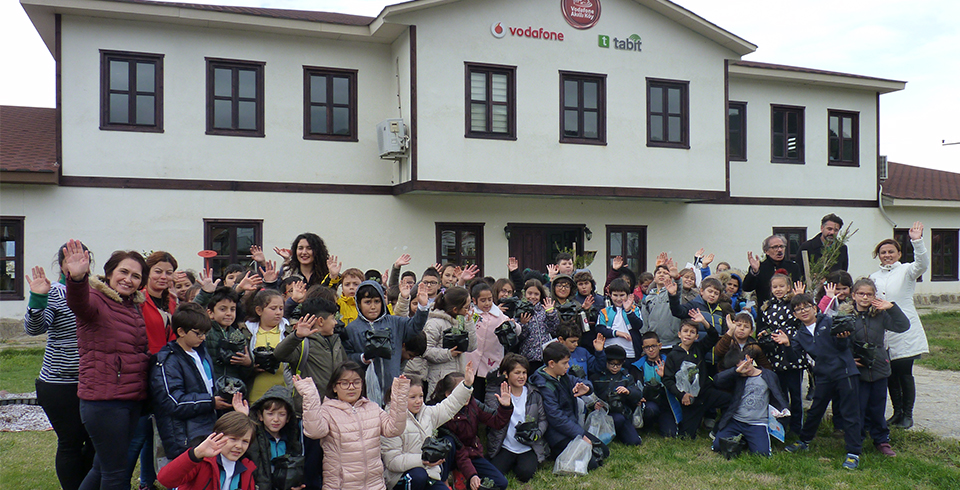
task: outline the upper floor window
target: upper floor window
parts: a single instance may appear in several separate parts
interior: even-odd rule
[[[3,217],[0,221],[0,300],[24,300],[24,248],[24,217]]]
[[[689,82],[653,79],[647,78],[647,146],[662,147],[689,148],[688,88]]]
[[[605,75],[560,71],[561,82],[560,93],[561,112],[560,119],[561,132],[560,143],[606,144],[605,118],[606,112]]]
[[[859,114],[854,112],[831,111],[828,112],[829,126],[829,165],[859,166],[859,147]]]
[[[746,161],[746,143],[747,139],[746,120],[746,102],[735,102],[731,101],[728,105],[728,158],[733,161]]]
[[[241,264],[245,266],[253,259],[249,248],[254,245],[262,246],[262,220],[234,220],[204,219],[204,250],[213,250],[218,254],[208,260],[213,272],[214,277],[223,278],[225,268],[231,264]]]
[[[441,264],[452,263],[462,267],[468,265],[477,265],[480,269],[482,277],[483,265],[483,223],[436,223],[437,257],[437,262]]]
[[[162,132],[163,70],[163,54],[132,53],[101,50],[101,105],[100,128],[106,130],[118,130],[152,132]]]
[[[304,139],[358,141],[357,118],[357,70],[351,70],[311,67],[304,67]]]
[[[771,125],[771,161],[775,163],[804,163],[804,107],[799,107],[771,105],[772,118]]]
[[[516,139],[516,118],[515,67],[472,63],[465,63],[467,76],[466,85],[466,123],[465,136],[477,138]]]
[[[931,279],[934,281],[958,281],[958,233],[958,229],[931,229]]]
[[[207,134],[264,137],[264,62],[255,62],[207,58]]]

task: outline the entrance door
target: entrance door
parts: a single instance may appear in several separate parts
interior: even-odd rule
[[[517,257],[521,272],[525,267],[541,271],[546,271],[546,265],[555,263],[555,255],[564,249],[572,250],[576,244],[576,250],[583,251],[583,231],[586,225],[507,223],[510,231],[509,250],[510,256]]]

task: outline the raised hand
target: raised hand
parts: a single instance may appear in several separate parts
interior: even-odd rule
[[[731,314],[727,314],[725,318],[726,322],[726,326],[727,325],[729,330],[723,335],[727,335],[731,337],[733,336],[732,330],[733,328],[734,322],[733,318]]]
[[[634,295],[630,292],[622,303],[622,308],[626,311],[628,312],[633,310],[634,304]]]
[[[543,302],[544,308],[548,310],[554,307],[555,304],[553,299],[548,297],[544,298],[543,297]]]
[[[699,323],[707,324],[707,322],[703,315],[699,309],[694,308],[690,310],[688,314],[689,314],[690,318]]]
[[[279,275],[279,271],[276,266],[276,261],[267,261],[264,267],[260,268],[261,276],[263,282],[269,283],[273,283],[277,281]]]
[[[321,331],[317,325],[318,318],[316,316],[309,314],[305,314],[297,323],[295,333],[298,338],[303,339]]]
[[[433,264],[433,266],[432,267],[439,272],[441,270],[442,266],[442,264],[438,262],[438,263]]]
[[[748,251],[747,256],[751,271],[755,274],[759,272],[760,262],[759,257],[754,255],[752,251]]]
[[[579,397],[589,393],[590,389],[588,386],[581,382],[579,382],[573,387],[572,392],[575,397]]]
[[[827,296],[832,299],[836,297],[836,291],[837,285],[834,283],[826,283],[824,287],[825,292],[826,296]]]
[[[288,261],[290,258],[292,253],[290,249],[282,248],[278,247],[274,247],[273,251],[285,261]]]
[[[874,308],[881,311],[889,309],[893,307],[893,303],[888,301],[876,298],[870,303]]]
[[[593,344],[594,350],[598,352],[603,351],[605,343],[605,339],[602,334],[598,333],[596,338],[593,342]]]
[[[194,456],[201,459],[218,456],[227,442],[223,433],[212,433],[194,449]]]
[[[913,222],[913,224],[908,233],[911,240],[919,240],[922,238],[923,224],[919,221]]]
[[[515,271],[519,269],[519,263],[516,257],[509,257],[508,260],[508,271],[511,272]]]
[[[586,298],[582,304],[582,309],[585,310],[589,310],[594,304],[594,297],[592,294]]]
[[[265,260],[265,256],[263,250],[260,246],[255,245],[251,245],[250,250],[251,255],[253,261],[259,264],[264,264]]]
[[[338,257],[334,255],[330,255],[327,260],[328,273],[331,279],[335,279],[339,277],[342,267],[342,263],[338,261]]]
[[[472,387],[474,383],[475,379],[476,369],[472,361],[469,361],[465,367],[465,371],[464,382],[465,386]]]
[[[707,267],[712,263],[715,258],[715,254],[711,253],[707,255],[702,259],[702,267]]]
[[[665,264],[667,265],[670,276],[676,280],[679,276],[679,272],[678,267],[676,263],[672,258],[668,258]]]
[[[500,388],[500,394],[495,393],[495,395],[501,405],[506,407],[512,404],[511,390],[509,385],[506,381],[502,381]]]
[[[473,264],[466,267],[460,272],[459,276],[461,282],[465,284],[469,281],[473,279],[479,272],[479,266]]]
[[[413,287],[413,283],[406,282],[399,284],[400,296],[406,300],[410,298],[410,294]]]
[[[235,411],[242,413],[249,416],[249,406],[247,401],[243,399],[242,393],[236,391],[232,398],[232,406]]]
[[[663,360],[659,358],[656,362],[656,367],[657,365],[656,371],[658,375],[662,378],[664,374],[664,368],[665,364]]]
[[[805,286],[804,282],[800,281],[796,281],[793,286],[794,293],[797,294],[804,294],[806,286]]]
[[[401,267],[409,265],[411,260],[411,255],[407,254],[402,254],[394,263],[394,267],[399,269]]]
[[[694,257],[695,259],[702,258],[704,254],[705,250],[701,247],[696,253],[695,251]]]
[[[254,292],[258,290],[260,286],[263,282],[263,279],[258,275],[248,271],[243,278],[237,285],[236,289],[246,292]]]
[[[48,294],[51,288],[51,283],[45,274],[43,267],[35,266],[32,270],[32,277],[25,278],[31,293],[43,295],[44,294]]]
[[[622,256],[615,256],[612,260],[612,267],[615,271],[616,270],[620,269],[623,265],[624,264],[624,260]]]
[[[213,280],[213,275],[212,268],[202,268],[199,274],[199,281],[202,290],[208,293],[213,293],[219,285],[221,283],[221,279]]]
[[[559,266],[555,264],[549,264],[545,267],[547,268],[548,275],[551,281],[559,274]]]
[[[425,287],[419,287],[418,290],[418,304],[424,307],[428,306],[429,302],[429,297],[427,291]]]
[[[296,281],[291,285],[292,287],[290,295],[291,299],[298,303],[302,303],[305,299],[307,289],[305,281]]]
[[[655,264],[657,266],[666,264],[668,259],[668,254],[665,252],[661,252],[657,257]]]
[[[666,285],[665,283],[665,288],[667,291],[669,295],[676,295],[678,287],[675,281],[671,279],[668,279]]]
[[[78,281],[84,278],[89,271],[90,263],[89,252],[84,250],[80,241],[72,239],[67,242],[63,250],[64,254],[63,266],[71,279]]]

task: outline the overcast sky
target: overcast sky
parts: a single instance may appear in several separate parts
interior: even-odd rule
[[[906,90],[881,96],[881,153],[900,163],[960,172],[960,144],[945,147],[941,142],[960,143],[960,0],[808,0],[789,2],[762,0],[678,0],[677,3],[719,26],[757,45],[757,51],[744,59],[851,73],[907,81]],[[0,65],[5,68],[0,80],[0,105],[54,107],[54,62],[17,0],[0,0]],[[195,0],[203,3],[330,11],[375,16],[390,2],[371,0]],[[540,0],[554,5],[555,0]]]

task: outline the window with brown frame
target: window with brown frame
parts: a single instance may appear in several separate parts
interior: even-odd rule
[[[771,234],[778,235],[783,235],[787,240],[787,244],[786,257],[795,261],[802,266],[802,258],[796,255],[800,247],[807,239],[807,229],[804,227],[774,227]]]
[[[246,265],[253,259],[249,248],[254,245],[262,246],[262,228],[263,220],[238,220],[204,219],[204,250],[213,250],[218,254],[208,260],[213,272],[214,277],[223,278],[223,273],[228,265],[237,263]]]
[[[101,84],[100,129],[143,132],[163,132],[163,63],[164,55],[101,50]]]
[[[855,112],[850,112],[830,110],[828,114],[828,125],[829,165],[838,166],[859,166],[859,114]]]
[[[479,276],[483,275],[483,223],[436,223],[437,262],[441,264],[452,263],[459,266],[476,265],[480,268]]]
[[[263,137],[265,133],[264,128],[264,62],[259,62],[207,58],[207,134],[218,135]]]
[[[605,87],[606,75],[575,72],[560,71],[560,143],[596,144],[606,145],[606,129],[605,125],[606,111],[606,94]]]
[[[654,147],[689,148],[689,111],[688,90],[689,82],[647,78],[647,146]]]
[[[5,216],[0,219],[0,300],[24,300],[24,295],[24,235],[24,217],[9,217]]]
[[[894,232],[893,238],[901,245],[901,257],[899,262],[904,263],[910,263],[914,261],[914,251],[912,243],[909,237],[909,228],[896,228]],[[922,274],[917,280],[917,282],[922,282]]]
[[[958,233],[958,229],[931,229],[931,281],[958,281]]]
[[[793,163],[804,164],[804,107],[771,105],[771,163]]]
[[[466,109],[465,137],[516,140],[516,96],[515,91],[516,67],[510,66],[473,63],[465,63],[466,79],[465,99]]]
[[[607,235],[607,266],[609,267],[614,257],[621,256],[628,268],[638,275],[646,269],[646,226],[636,226],[606,225]]]
[[[348,141],[358,141],[357,118],[357,70],[314,67],[304,66],[304,139]]]
[[[746,161],[747,157],[747,145],[746,114],[747,102],[735,102],[731,101],[728,105],[728,158],[732,161]]]

